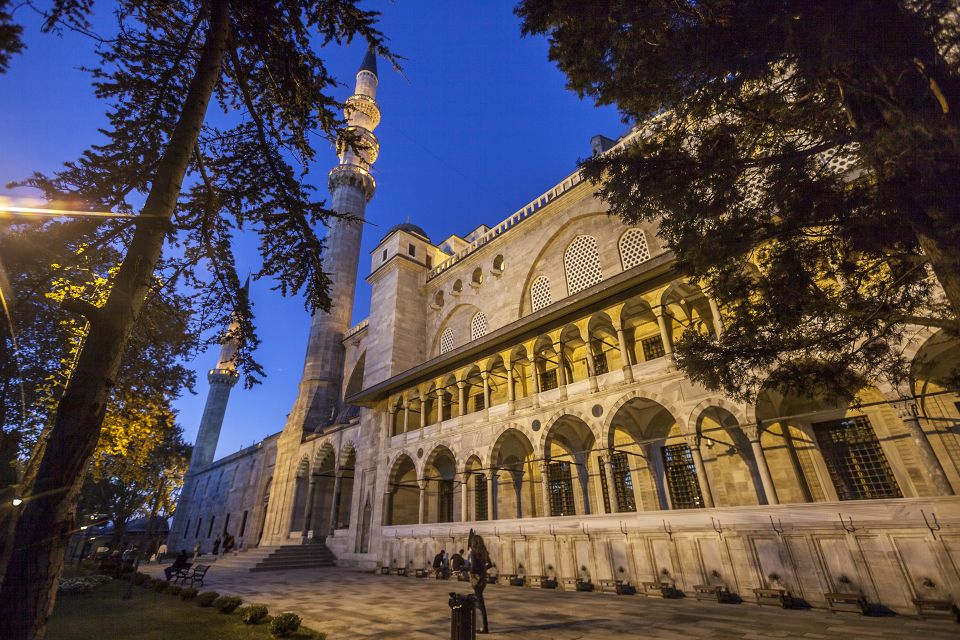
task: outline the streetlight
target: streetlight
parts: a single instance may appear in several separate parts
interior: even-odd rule
[[[14,507],[17,507],[21,505],[23,501],[20,497],[16,497],[12,499],[12,503]]]

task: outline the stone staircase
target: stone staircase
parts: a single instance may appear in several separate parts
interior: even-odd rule
[[[315,541],[309,544],[295,545],[287,545],[269,548],[269,552],[254,566],[249,569],[253,572],[293,570],[297,569],[336,566],[336,558],[330,549],[321,541]]]
[[[221,556],[214,560],[208,555],[201,556],[197,563],[201,564],[208,564],[220,571],[227,569],[246,570],[250,569],[269,556],[280,547],[274,546],[262,546],[248,549],[242,549],[227,555]]]

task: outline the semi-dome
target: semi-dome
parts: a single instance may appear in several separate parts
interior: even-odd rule
[[[430,242],[429,235],[419,226],[409,222],[403,222],[395,225],[389,229],[387,233],[383,237],[384,239],[396,231],[404,231],[419,236],[428,242]]]

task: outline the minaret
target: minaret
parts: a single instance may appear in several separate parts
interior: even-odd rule
[[[379,143],[373,132],[379,123],[381,115],[375,98],[378,83],[376,53],[369,49],[357,74],[354,94],[346,99],[345,116],[349,130],[360,142],[356,151],[344,143],[338,145],[339,164],[329,172],[328,183],[333,211],[354,216],[354,220],[334,219],[331,223],[325,241],[323,268],[331,280],[329,292],[331,303],[330,312],[319,311],[313,314],[298,398],[287,426],[309,432],[318,430],[333,421],[339,408],[344,351],[342,340],[350,327],[359,259],[362,227],[366,204],[373,196],[377,184],[369,170],[378,157]]]
[[[239,379],[235,359],[239,343],[240,324],[235,318],[231,323],[222,343],[216,367],[208,371],[208,379],[210,386],[188,469],[188,474],[208,465],[213,461],[229,397],[232,389]],[[244,291],[249,292],[249,277],[244,285]]]

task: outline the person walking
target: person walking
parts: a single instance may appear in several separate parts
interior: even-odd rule
[[[219,554],[222,541],[220,536],[218,535],[214,542],[212,552],[216,559]]]
[[[160,544],[158,550],[157,548],[156,557],[157,562],[159,565],[162,561],[164,555],[167,554],[168,550],[167,544],[165,543]]]
[[[479,633],[489,634],[488,618],[483,595],[487,582],[487,569],[490,563],[490,559],[483,540],[481,536],[476,534],[471,530],[469,538],[469,545],[470,582],[474,592],[476,604],[480,611],[484,627],[477,632]]]

